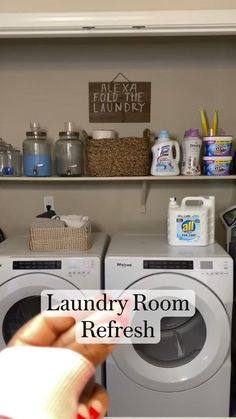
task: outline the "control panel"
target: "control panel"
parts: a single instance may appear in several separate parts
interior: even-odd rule
[[[62,262],[59,260],[21,260],[19,261],[13,261],[13,270],[58,270],[62,268]]]
[[[71,278],[77,278],[91,276],[97,269],[97,263],[95,258],[64,258],[64,257],[60,260],[52,260],[46,259],[42,260],[36,259],[22,260],[13,260],[12,265],[12,269],[15,271],[42,271],[46,273],[46,271],[55,271],[56,274]]]
[[[78,259],[69,259],[65,261],[65,266],[67,273],[70,278],[77,277],[83,277],[90,276],[96,267],[95,260],[91,258],[87,258],[83,259],[82,258]]]
[[[151,270],[155,271],[159,270],[166,271],[187,271],[194,270],[195,273],[201,277],[205,277],[206,278],[214,276],[217,277],[224,277],[230,274],[230,267],[229,258],[221,259],[217,258],[211,259],[203,259],[197,258],[193,260],[176,260],[166,259],[162,260],[148,259],[143,260],[143,270]]]
[[[156,270],[154,269],[169,270],[193,270],[193,261],[189,260],[144,260],[143,263],[143,269],[149,269]]]

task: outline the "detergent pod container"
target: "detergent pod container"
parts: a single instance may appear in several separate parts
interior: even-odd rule
[[[170,139],[169,131],[165,130],[160,131],[159,135],[154,144],[152,150],[153,158],[151,168],[151,175],[156,176],[174,176],[180,174],[179,164],[180,158],[180,147],[178,142]]]
[[[215,197],[211,196],[209,197],[185,197],[182,201],[180,206],[176,203],[176,198],[170,198],[168,213],[168,241],[170,245],[183,246],[206,246],[215,242]]]
[[[223,135],[221,136],[215,136],[205,137],[203,138],[204,148],[204,155],[210,157],[214,157],[231,156],[232,154],[232,147],[233,137],[230,135]]]

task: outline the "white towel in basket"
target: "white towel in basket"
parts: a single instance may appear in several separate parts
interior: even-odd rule
[[[80,228],[84,227],[87,223],[88,225],[89,220],[88,216],[78,215],[62,215],[58,216],[58,215],[54,217],[53,218],[53,219],[57,219],[64,222],[67,227]]]

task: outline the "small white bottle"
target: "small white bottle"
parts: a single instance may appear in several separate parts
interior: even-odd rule
[[[153,146],[152,149],[153,158],[151,168],[151,175],[156,176],[170,176],[179,175],[180,171],[179,167],[180,155],[180,148],[178,142],[170,139],[169,131],[163,129],[160,133]]]
[[[175,226],[173,226],[173,220],[172,216],[173,214],[173,210],[175,210],[179,209],[179,205],[177,203],[176,197],[170,197],[169,200],[168,212],[167,223],[167,232],[168,242],[171,246],[173,243],[172,235],[174,234],[173,232],[173,228],[175,228]]]
[[[197,176],[201,175],[200,156],[201,149],[202,145],[202,141],[200,137],[198,129],[190,129],[185,132],[184,139],[182,142],[182,156],[181,173],[182,175]]]

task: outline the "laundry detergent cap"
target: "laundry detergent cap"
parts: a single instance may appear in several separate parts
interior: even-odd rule
[[[170,134],[168,130],[162,130],[159,132],[158,139],[161,139],[166,138],[164,139],[169,138],[170,138]]]
[[[200,137],[199,130],[194,128],[189,128],[191,129],[186,130],[184,136],[184,138],[188,137],[189,138],[193,138]]]

